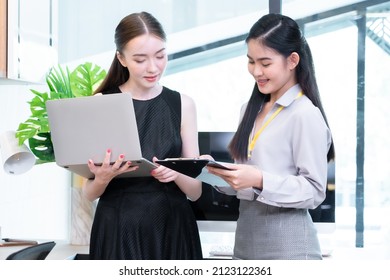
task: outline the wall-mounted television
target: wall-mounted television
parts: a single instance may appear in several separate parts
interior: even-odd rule
[[[228,196],[220,193],[210,185],[203,183],[202,188],[203,192],[201,197],[196,201],[190,203],[197,219],[200,232],[234,232],[236,227],[236,221],[238,217],[239,200],[234,196]],[[335,229],[335,166],[333,161],[328,166],[328,184],[325,201],[315,209],[309,211],[317,228],[319,234],[332,233]],[[235,132],[199,132],[199,144],[200,154],[210,154],[216,161],[233,162],[227,148]]]

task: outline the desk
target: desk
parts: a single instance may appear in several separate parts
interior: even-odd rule
[[[71,259],[77,254],[89,254],[89,246],[79,245],[72,245],[64,241],[56,241],[55,240],[56,244],[52,250],[46,258],[46,260],[60,260]],[[0,260],[5,260],[8,256],[14,252],[18,251],[29,246],[11,246],[7,247],[0,247]]]

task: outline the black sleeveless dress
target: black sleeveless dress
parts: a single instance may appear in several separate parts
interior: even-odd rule
[[[201,245],[196,221],[187,197],[174,182],[162,183],[152,177],[145,177],[141,178],[120,178],[112,180],[99,200],[96,211],[92,228],[90,244],[90,258],[95,259],[132,260],[163,259],[202,259]],[[156,97],[147,101],[133,100],[136,116],[143,157],[151,160],[154,155],[160,159],[171,157],[180,157],[182,145],[180,133],[181,119],[181,101],[179,93],[164,87],[162,92]],[[121,92],[118,88],[106,93]]]

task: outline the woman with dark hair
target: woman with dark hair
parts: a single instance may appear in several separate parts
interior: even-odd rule
[[[102,166],[96,166],[92,160],[88,161],[89,168],[95,175],[94,179],[88,180],[83,188],[84,195],[91,201],[99,199],[93,223],[90,242],[90,259],[201,259],[202,255],[199,234],[195,218],[188,200],[197,200],[201,194],[201,182],[178,173],[161,165],[153,170],[150,177],[132,178],[116,178],[116,176],[135,169],[122,153],[117,159],[111,159],[110,143],[106,143],[108,147]],[[154,162],[158,159],[177,157],[199,157],[195,103],[191,98],[160,85],[159,81],[167,65],[166,36],[160,23],[150,13],[142,12],[130,14],[121,20],[115,31],[116,52],[111,66],[105,79],[97,90],[95,94],[110,94],[114,93],[131,94],[133,100],[143,157]]]
[[[325,198],[327,178],[327,162],[334,158],[334,148],[331,134],[321,102],[315,76],[311,51],[296,22],[289,17],[278,14],[268,14],[259,19],[252,27],[246,40],[247,45],[248,69],[256,82],[250,100],[242,107],[239,127],[228,147],[236,163],[227,165],[234,171],[229,171],[209,167],[209,172],[221,177],[237,191],[237,196],[240,200],[240,207],[235,238],[234,259],[322,259],[320,247],[316,231],[308,210],[318,207]]]

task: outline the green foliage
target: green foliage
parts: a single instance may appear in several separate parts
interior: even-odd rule
[[[27,140],[31,150],[37,158],[37,164],[51,162],[55,162],[53,146],[51,141],[50,132],[46,107],[46,101],[49,100],[87,96],[92,95],[95,90],[106,76],[106,71],[99,66],[87,62],[78,66],[70,73],[67,66],[64,70],[60,65],[56,68],[53,67],[46,78],[46,82],[50,92],[41,92],[31,89],[34,96],[29,102],[31,114],[27,120],[19,124],[16,134],[20,146]]]
[[[105,71],[99,67],[88,62],[80,65],[70,74],[70,83],[71,91],[74,97],[78,97],[87,96],[91,95],[97,88],[106,75]]]
[[[36,162],[36,164],[38,164],[50,162],[54,162],[55,160],[53,146],[51,141],[50,132],[46,132],[44,133],[38,133],[32,137],[28,139],[29,144],[30,148],[34,155],[38,158]]]

